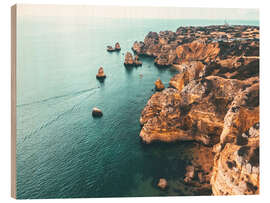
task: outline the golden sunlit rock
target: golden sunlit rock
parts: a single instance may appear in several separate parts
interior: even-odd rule
[[[169,83],[170,87],[153,94],[142,111],[140,121],[142,128],[140,134],[141,139],[146,143],[157,141],[167,142],[180,141],[195,141],[204,145],[211,151],[194,152],[200,155],[186,169],[186,173],[183,182],[196,190],[200,194],[209,194],[210,189],[214,195],[232,195],[259,194],[259,40],[258,29],[245,26],[228,27],[224,26],[208,26],[206,27],[181,27],[177,29],[176,33],[168,31],[157,33],[152,31],[145,37],[144,42],[135,42],[132,49],[136,54],[155,57],[155,64],[159,66],[171,66],[180,72],[172,77]],[[232,40],[240,36],[244,40]],[[156,86],[162,82],[158,80]]]

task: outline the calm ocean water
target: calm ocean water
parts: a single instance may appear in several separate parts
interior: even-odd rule
[[[152,94],[155,80],[159,78],[168,86],[169,79],[176,73],[174,69],[161,69],[154,66],[152,58],[143,58],[143,67],[127,69],[123,66],[125,52],[131,50],[134,40],[143,40],[148,31],[175,30],[180,26],[187,25],[198,25],[223,24],[225,21],[195,20],[123,19],[81,18],[34,17],[36,18],[22,18],[18,19],[17,79],[17,198],[53,198],[88,197],[182,195],[181,190],[177,189],[177,180],[184,175],[184,169],[187,162],[183,155],[187,147],[194,147],[193,143],[171,144],[158,144],[146,145],[141,143],[139,136],[140,129],[139,118],[142,110]],[[165,177],[173,187],[166,191],[160,191],[156,186],[157,180],[161,177]],[[102,85],[95,77],[99,66],[103,66],[107,77]],[[113,45],[118,41],[123,49],[118,53],[109,53],[105,50],[107,45]],[[100,107],[105,115],[99,119],[94,119],[91,114],[92,107]],[[230,24],[243,24],[258,25],[258,22],[236,21],[231,21]]]

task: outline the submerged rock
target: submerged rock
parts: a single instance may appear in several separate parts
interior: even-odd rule
[[[112,52],[116,50],[111,46],[107,46],[107,50],[108,52]]]
[[[101,117],[103,114],[101,110],[99,108],[95,107],[92,109],[92,113],[93,117]]]
[[[160,178],[158,183],[158,187],[162,189],[165,189],[167,186],[167,180],[163,178]]]

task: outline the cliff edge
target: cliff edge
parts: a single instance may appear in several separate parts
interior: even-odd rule
[[[147,103],[141,114],[140,121],[142,128],[140,136],[144,142],[149,143],[156,141],[170,142],[175,141],[195,141],[212,148],[214,155],[211,180],[212,191],[213,195],[259,194],[259,188],[259,28],[255,26],[208,26],[204,27],[179,27],[176,32],[164,31],[159,33],[151,32],[145,37],[144,42],[134,42],[132,49],[138,55],[145,55],[153,57],[156,65],[163,67],[172,66],[180,72],[173,76],[169,82],[170,86],[159,92],[154,93]]]

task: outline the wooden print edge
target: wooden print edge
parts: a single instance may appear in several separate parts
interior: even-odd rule
[[[16,198],[16,42],[17,16],[17,5],[13,5],[11,8],[11,197]]]

